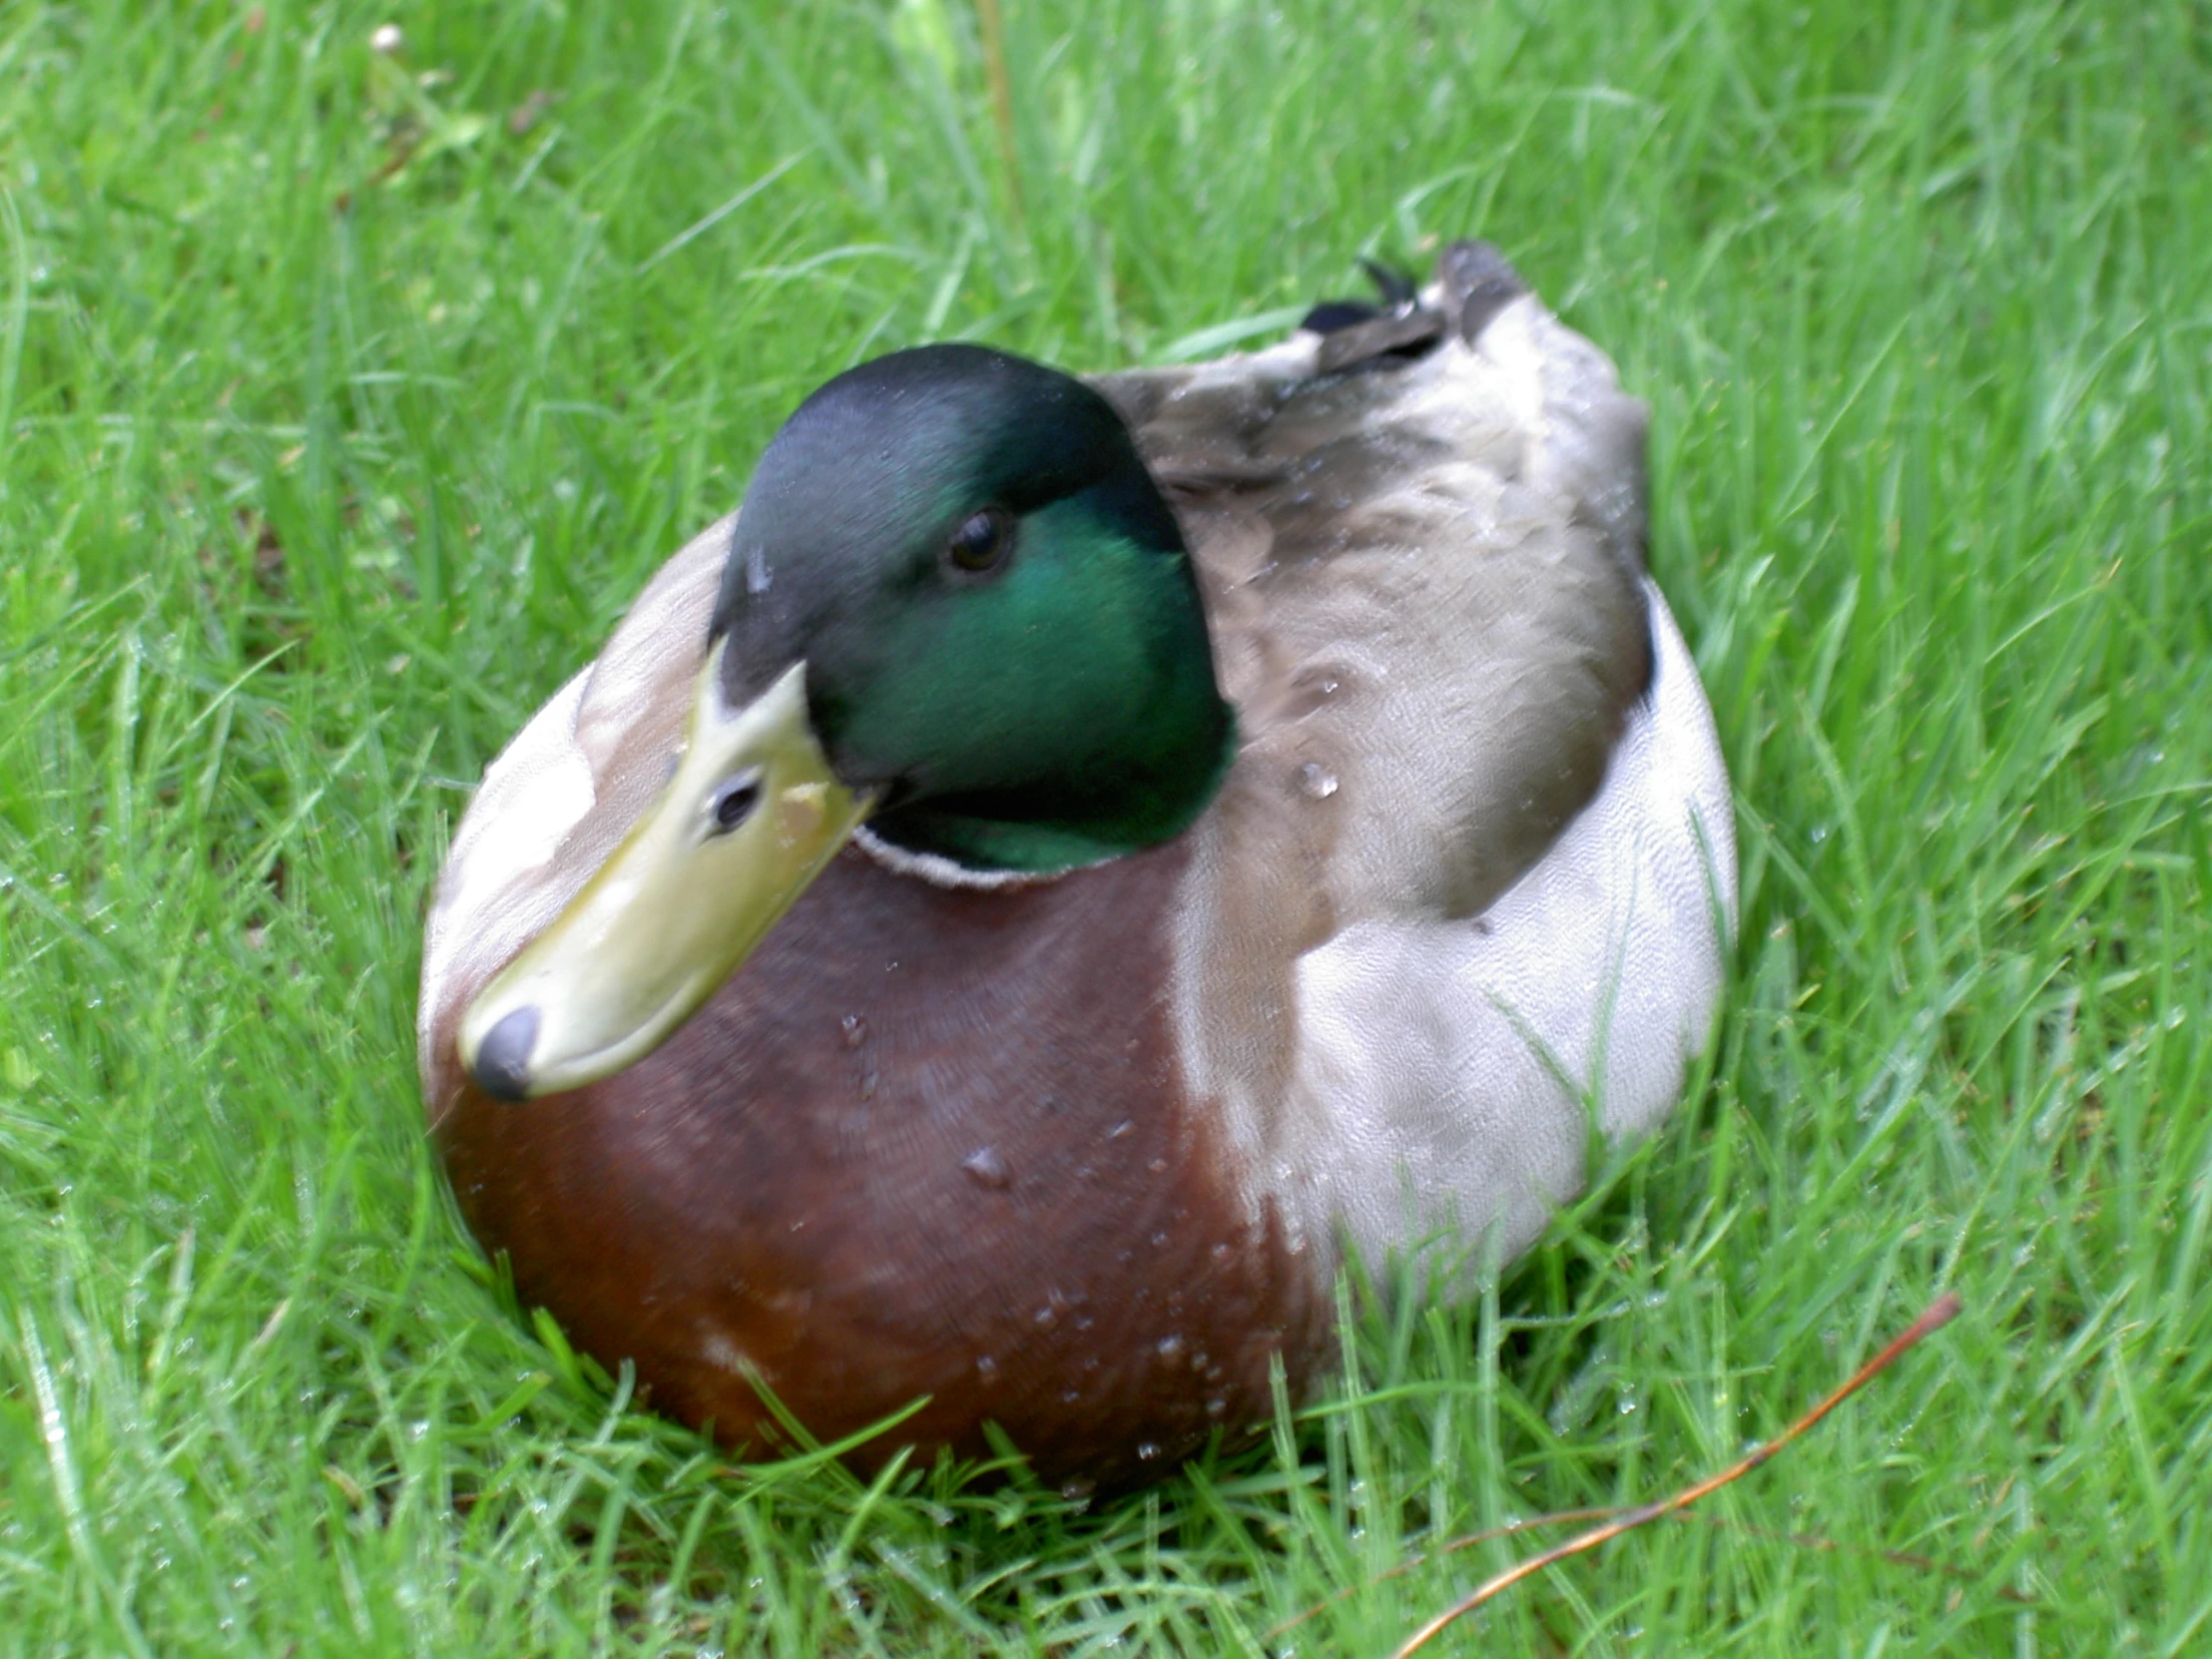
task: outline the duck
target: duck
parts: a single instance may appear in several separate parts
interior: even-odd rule
[[[861,362],[806,397],[759,456],[741,503],[661,566],[608,639],[493,760],[454,833],[426,915],[417,1036],[424,1110],[466,1226],[578,1348],[633,1375],[652,1407],[759,1455],[810,1437],[868,1470],[905,1451],[984,1459],[1008,1447],[1070,1491],[1138,1484],[1273,1417],[1277,1369],[1297,1399],[1332,1375],[1339,1280],[1425,1258],[1455,1295],[1536,1242],[1603,1138],[1644,1135],[1668,1113],[1716,1023],[1736,915],[1730,781],[1694,659],[1646,565],[1646,407],[1487,243],[1456,242],[1424,283],[1382,273],[1381,301],[1319,304],[1280,342],[1202,362],[1076,376],[978,343],[930,343]]]

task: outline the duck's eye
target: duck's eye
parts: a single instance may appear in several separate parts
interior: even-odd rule
[[[955,530],[948,542],[946,556],[955,568],[972,574],[993,571],[1003,564],[1011,551],[1013,542],[1013,520],[1003,509],[992,505],[973,513]]]
[[[757,809],[763,793],[760,769],[751,768],[721,783],[710,798],[708,834],[713,835],[725,834],[741,827]]]

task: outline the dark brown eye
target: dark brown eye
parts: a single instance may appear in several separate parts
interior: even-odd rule
[[[946,556],[955,568],[972,573],[984,573],[998,568],[1010,554],[1013,538],[1012,518],[1003,509],[993,506],[974,512],[954,531],[948,543]]]

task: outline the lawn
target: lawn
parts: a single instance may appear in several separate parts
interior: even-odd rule
[[[1557,1527],[1385,1573],[1432,1544],[1513,1518],[1658,1496],[1774,1433],[1947,1288],[1965,1313],[1789,1452],[1703,1506],[1524,1583],[1436,1642],[1431,1653],[2185,1653],[2212,1650],[2212,9],[2200,0],[1350,4],[1350,0],[1005,1],[1006,127],[963,0],[269,5],[18,1],[0,13],[0,1651],[35,1653],[1377,1654]],[[1653,564],[1701,660],[1738,791],[1744,920],[1713,1056],[1674,1119],[1473,1307],[1346,1302],[1347,1380],[1306,1412],[1135,1497],[1078,1510],[1038,1489],[915,1466],[868,1486],[817,1456],[745,1470],[650,1414],[516,1303],[461,1230],[418,1117],[412,1027],[420,911],[481,764],[598,642],[653,564],[734,500],[781,415],[828,374],[889,346],[958,334],[1087,370],[1219,349],[1219,326],[1360,287],[1359,255],[1406,262],[1467,233],[1493,239],[1653,406]]]

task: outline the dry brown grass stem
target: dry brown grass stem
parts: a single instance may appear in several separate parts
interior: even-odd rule
[[[1729,1467],[1656,1502],[1629,1509],[1493,1576],[1456,1604],[1429,1619],[1392,1653],[1391,1659],[1408,1659],[1448,1626],[1514,1584],[1562,1560],[1591,1550],[1630,1530],[1683,1510],[1771,1459],[1916,1345],[1957,1316],[1963,1306],[1955,1295],[1946,1293],[1853,1376],[1771,1441],[1757,1447]]]
[[[1003,20],[999,0],[976,0],[977,17],[995,128],[1012,217],[1017,227],[1026,224],[1016,147],[1010,81],[1005,54]]]

